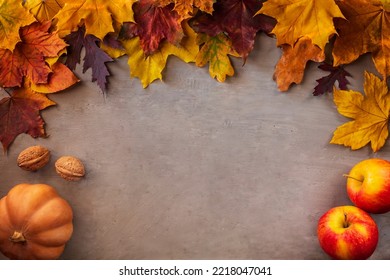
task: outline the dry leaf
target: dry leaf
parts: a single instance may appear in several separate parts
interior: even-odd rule
[[[42,22],[53,19],[53,18],[59,11],[63,6],[66,0],[25,0],[24,5],[36,18],[38,21]]]

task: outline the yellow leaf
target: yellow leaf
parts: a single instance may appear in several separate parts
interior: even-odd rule
[[[274,78],[277,84],[280,91],[287,91],[292,83],[300,84],[302,80],[307,61],[311,60],[316,62],[320,62],[324,61],[325,57],[325,53],[317,46],[312,43],[310,38],[306,37],[301,37],[298,41],[293,47],[286,44],[282,46],[283,54],[277,64],[275,69]]]
[[[264,14],[272,17],[276,19],[277,23],[275,27],[272,31],[277,37],[277,45],[279,46],[285,44],[294,45],[300,37],[307,36],[311,39],[313,43],[323,49],[331,36],[336,33],[332,18],[344,18],[339,8],[335,3],[334,0],[267,0],[257,14]]]
[[[366,72],[364,86],[365,96],[358,92],[350,90],[348,91],[334,89],[334,101],[337,107],[339,113],[354,120],[348,122],[340,126],[336,129],[330,142],[333,144],[339,144],[349,146],[354,150],[359,149],[371,142],[371,147],[374,152],[378,151],[384,145],[388,135],[388,127],[390,107],[390,95],[386,81],[383,81],[374,75]]]
[[[348,64],[357,59],[361,55],[371,51],[376,68],[380,74],[384,77],[390,76],[390,14],[388,2],[383,4],[378,0],[350,0],[338,2],[341,9],[347,20],[337,21],[335,23],[339,31],[339,36],[336,37],[333,52],[334,62],[335,66],[343,64]],[[387,5],[387,10],[385,5]]]
[[[199,67],[204,67],[208,62],[209,66],[209,73],[212,78],[216,78],[219,82],[223,82],[226,80],[226,76],[234,76],[234,69],[231,63],[229,56],[230,55],[238,57],[240,55],[234,51],[231,40],[223,33],[219,33],[218,35],[212,37],[202,33],[198,35],[198,44],[202,46],[196,58],[196,65]]]
[[[132,4],[137,0],[118,0],[114,1],[98,0],[67,0],[64,6],[54,18],[58,18],[57,27],[60,36],[63,37],[78,29],[78,26],[83,23],[85,24],[86,34],[91,34],[102,40],[103,40],[104,36],[110,32],[114,32],[117,24],[121,24],[124,22],[134,22]]]
[[[166,66],[167,60],[170,55],[173,55],[181,59],[185,62],[194,62],[199,49],[196,43],[196,33],[191,29],[187,23],[183,24],[185,36],[183,39],[179,47],[164,41],[157,51],[150,55],[146,56],[141,46],[139,37],[135,37],[129,40],[123,41],[123,45],[129,57],[128,62],[130,69],[130,75],[133,77],[137,77],[140,79],[143,86],[145,88],[155,80],[158,79],[162,80],[162,72]]]
[[[8,49],[12,51],[14,50],[16,44],[21,40],[19,36],[19,29],[32,23],[36,20],[33,15],[28,12],[21,4],[22,1],[18,1],[0,0],[0,49]]]
[[[53,19],[54,15],[58,13],[58,11],[62,8],[64,4],[64,0],[27,0],[24,2],[24,6],[35,16],[38,21],[42,22]]]

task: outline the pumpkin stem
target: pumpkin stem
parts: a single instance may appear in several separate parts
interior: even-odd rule
[[[17,231],[14,231],[13,235],[9,238],[11,242],[19,243],[26,242],[26,240],[22,233]]]

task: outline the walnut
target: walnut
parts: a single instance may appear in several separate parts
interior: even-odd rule
[[[63,178],[69,181],[77,181],[81,179],[85,174],[85,169],[83,163],[78,158],[71,156],[61,156],[55,163],[55,168],[57,173]]]
[[[20,153],[17,159],[17,163],[19,167],[25,170],[30,171],[35,171],[41,168],[47,164],[49,162],[50,158],[50,152],[47,148],[37,145],[39,146],[32,146],[28,148],[27,148]]]

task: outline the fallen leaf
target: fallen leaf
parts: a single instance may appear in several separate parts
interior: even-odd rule
[[[46,83],[51,70],[48,64],[46,63],[45,58],[54,57],[58,56],[59,52],[63,50],[66,46],[65,42],[57,36],[57,34],[48,32],[51,25],[50,21],[42,23],[36,22],[28,26],[21,28],[20,32],[22,41],[17,44],[14,51],[4,49],[0,49],[0,85],[3,87],[8,87],[21,86],[23,77],[28,77],[34,84]]]
[[[140,38],[138,37],[123,41],[123,45],[129,58],[128,59],[128,63],[130,70],[130,76],[139,78],[144,88],[151,84],[154,80],[158,79],[162,80],[162,72],[166,66],[167,60],[169,56],[174,55],[187,63],[194,62],[199,49],[196,43],[196,34],[189,26],[187,22],[183,22],[183,29],[185,35],[182,40],[180,46],[173,45],[166,41],[162,43],[159,49],[149,56],[146,55],[141,46]]]
[[[220,33],[213,37],[203,33],[198,35],[198,43],[201,47],[199,52],[196,58],[196,64],[198,67],[202,67],[209,63],[209,73],[212,78],[216,78],[220,82],[224,82],[227,76],[234,76],[234,69],[232,65],[230,60],[229,55],[238,57],[240,55],[232,48],[232,43],[228,37],[224,33]]]
[[[388,127],[390,107],[390,96],[386,81],[381,80],[373,74],[365,72],[365,76],[364,89],[365,95],[355,91],[349,90],[347,91],[334,89],[334,101],[337,107],[338,112],[348,118],[355,119],[340,126],[335,130],[330,143],[348,146],[353,150],[359,149],[371,142],[371,148],[375,153],[384,145],[388,135]]]
[[[347,90],[347,84],[348,86],[349,82],[347,79],[348,76],[351,77],[351,74],[344,69],[344,67],[340,66],[335,67],[330,64],[326,63],[324,63],[320,65],[319,64],[318,68],[325,71],[329,71],[331,73],[330,74],[321,78],[316,80],[318,83],[314,90],[313,95],[317,96],[320,95],[333,91],[334,85],[337,80],[338,84],[338,88],[343,90]]]
[[[114,1],[98,0],[66,0],[64,7],[59,11],[55,17],[58,18],[57,27],[60,37],[64,37],[77,30],[80,25],[84,23],[86,30],[86,34],[90,34],[95,36],[101,40],[109,33],[115,31],[115,25],[117,24],[121,25],[125,22],[134,22],[132,7],[133,3],[137,0],[118,0]]]
[[[30,13],[34,15],[38,21],[42,22],[50,20],[55,16],[64,5],[64,1],[67,1],[65,0],[25,0],[23,5],[30,11]]]
[[[170,4],[174,4],[174,9],[182,20],[185,19],[192,17],[194,14],[194,9],[198,8],[199,10],[207,13],[212,14],[213,10],[213,4],[217,1],[213,0],[157,0],[156,3],[159,6],[164,7]]]
[[[293,47],[287,44],[281,46],[283,54],[278,62],[275,69],[274,78],[277,84],[280,91],[287,91],[292,83],[300,84],[303,78],[306,65],[309,60],[317,62],[321,62],[324,61],[325,57],[324,51],[317,46],[313,44],[310,38],[306,37],[301,37],[298,41]]]
[[[314,44],[323,49],[331,36],[336,33],[333,21],[334,18],[344,18],[344,17],[334,0],[267,0],[257,14],[264,14],[272,17],[276,19],[277,23],[275,27],[272,31],[276,36],[278,46],[286,44],[293,46],[301,37],[306,36],[310,38]]]
[[[337,1],[340,8],[347,20],[341,20],[335,21],[336,26],[339,31],[339,36],[337,36],[334,44],[333,53],[335,67],[342,64],[348,64],[357,59],[361,55],[371,51],[373,60],[378,71],[384,78],[390,76],[390,10],[385,8],[381,1],[377,0],[368,1],[366,0],[349,0],[347,1]]]
[[[17,43],[21,40],[19,34],[19,29],[32,23],[36,20],[33,15],[28,12],[22,5],[22,1],[18,1],[0,0],[0,49],[7,49],[13,51]]]
[[[108,69],[105,63],[113,61],[113,59],[99,47],[100,39],[99,39],[93,35],[85,35],[85,30],[82,26],[78,31],[72,33],[65,38],[69,45],[67,58],[65,64],[72,70],[76,69],[76,65],[80,63],[81,56],[81,52],[84,47],[85,53],[83,67],[84,74],[88,69],[92,68],[92,81],[97,83],[103,92],[105,92],[107,84],[107,78],[110,74]]]
[[[38,137],[45,137],[44,121],[40,115],[40,111],[50,106],[55,105],[55,103],[47,98],[44,94],[37,93],[25,88],[18,88],[8,97],[3,98],[0,102],[0,140],[3,146],[3,150],[6,152],[9,146],[19,134],[25,133],[35,138]]]
[[[137,32],[140,39],[140,42],[144,52],[147,56],[157,51],[162,41],[166,40],[171,44],[178,45],[184,35],[177,12],[173,11],[171,5],[163,7],[157,6],[153,0],[140,0],[134,4],[133,8],[134,10],[134,18],[137,25]]]
[[[250,53],[253,49],[255,39],[257,32],[262,31],[269,33],[275,25],[275,21],[273,18],[263,15],[256,15],[256,12],[261,8],[264,1],[250,0],[227,0],[223,1],[218,1],[214,6],[215,10],[212,15],[204,15],[199,18],[196,23],[199,32],[205,33],[212,37],[221,32],[225,32],[232,41],[232,45],[235,50],[245,61]]]

